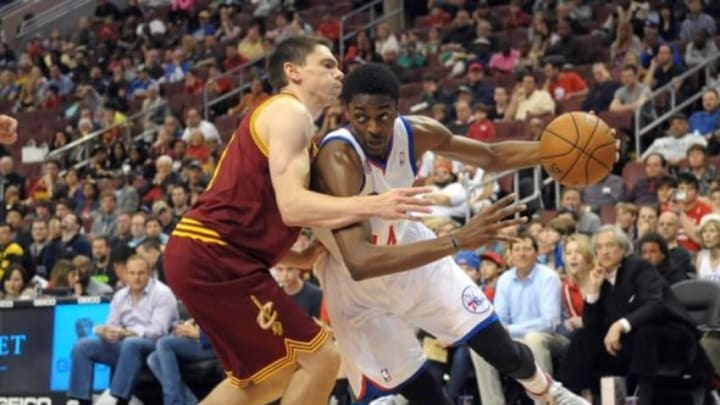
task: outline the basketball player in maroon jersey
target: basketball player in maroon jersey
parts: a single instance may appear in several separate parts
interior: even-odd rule
[[[282,396],[284,404],[326,404],[335,379],[339,358],[327,332],[306,315],[275,282],[268,270],[287,254],[299,234],[300,226],[338,228],[376,216],[388,219],[408,218],[413,211],[427,212],[427,203],[414,196],[429,190],[409,188],[373,196],[344,198],[331,197],[306,190],[309,180],[313,118],[339,96],[343,75],[326,41],[309,37],[292,37],[278,44],[269,57],[268,74],[272,85],[282,90],[247,114],[224,149],[207,189],[174,229],[164,252],[166,280],[209,338],[226,370],[227,378],[208,395],[202,404],[265,404]],[[293,263],[292,255],[285,262]]]

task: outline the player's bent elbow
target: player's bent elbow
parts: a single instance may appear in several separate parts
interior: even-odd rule
[[[367,278],[367,274],[363,265],[359,265],[348,262],[346,264],[351,277],[355,281],[361,281]]]

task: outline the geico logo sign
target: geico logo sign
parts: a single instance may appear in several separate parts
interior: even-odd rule
[[[52,405],[52,399],[48,397],[0,397],[0,405]]]

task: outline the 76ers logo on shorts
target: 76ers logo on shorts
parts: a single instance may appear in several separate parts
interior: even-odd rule
[[[462,295],[462,302],[465,309],[472,313],[479,314],[483,314],[491,310],[491,305],[489,301],[482,293],[477,286],[468,286],[463,290]]]

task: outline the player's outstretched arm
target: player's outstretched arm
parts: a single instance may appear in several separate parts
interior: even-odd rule
[[[17,139],[17,133],[18,123],[16,119],[10,116],[4,114],[0,114],[0,143],[5,144],[13,144]]]
[[[419,194],[429,192],[424,188],[415,188],[399,189],[377,196],[342,198],[332,197],[307,190],[310,167],[308,148],[310,136],[313,132],[311,120],[305,111],[296,103],[278,101],[262,112],[267,120],[263,128],[268,135],[268,143],[270,172],[279,209],[285,223],[290,226],[300,226],[334,228],[346,226],[375,216],[390,219],[408,218],[412,212],[428,212],[429,202],[415,197]]]
[[[409,244],[389,246],[379,246],[371,243],[371,231],[369,222],[365,221],[332,231],[336,241],[353,279],[361,280],[409,270],[437,260],[453,253],[459,249],[474,249],[493,240],[504,240],[503,236],[498,234],[499,229],[515,224],[523,222],[525,218],[502,220],[526,208],[511,204],[515,196],[511,195],[499,201],[482,214],[477,216],[453,235]],[[314,163],[312,187],[316,190],[338,196],[356,196],[362,189],[364,172],[356,153],[343,142],[331,142],[323,148]]]
[[[424,116],[407,116],[415,136],[416,153],[419,157],[426,151],[430,150],[449,158],[477,166],[489,171],[497,172],[534,166],[540,164],[540,156],[539,141],[507,141],[490,144],[480,142],[464,136],[454,136],[447,127],[435,120]]]

